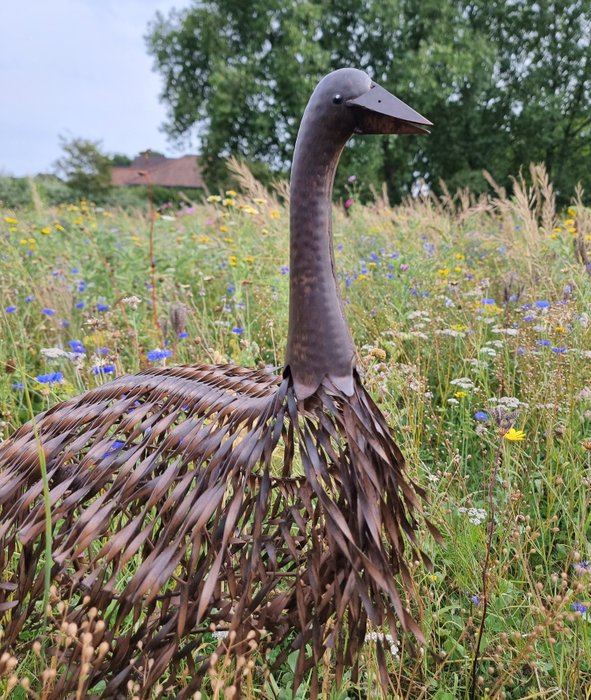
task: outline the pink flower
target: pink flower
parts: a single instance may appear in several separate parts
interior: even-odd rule
[[[349,184],[353,184],[355,181],[356,183],[357,177],[354,175],[350,175],[347,180],[347,181]]]
[[[407,264],[401,264],[399,269],[403,272],[407,271],[409,269],[409,265]]]
[[[350,199],[345,200],[344,205],[345,209],[349,209],[353,204],[353,199],[349,198]]]

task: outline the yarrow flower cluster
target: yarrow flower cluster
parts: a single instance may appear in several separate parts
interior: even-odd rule
[[[471,508],[462,507],[458,507],[458,513],[466,515],[470,523],[477,526],[483,523],[486,519],[487,515],[486,510],[479,508],[469,507]]]
[[[376,642],[380,641],[385,645],[389,646],[392,656],[397,657],[399,656],[399,645],[398,641],[393,638],[392,635],[374,631],[366,633],[364,643],[371,642]]]

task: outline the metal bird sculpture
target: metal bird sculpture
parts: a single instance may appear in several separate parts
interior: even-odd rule
[[[311,697],[318,692],[317,664],[328,647],[332,649],[337,684],[346,666],[355,666],[368,624],[387,625],[395,636],[397,624],[421,637],[403,598],[413,588],[405,556],[405,542],[414,548],[421,492],[404,474],[404,461],[385,420],[362,385],[355,369],[355,352],[338,291],[332,250],[331,199],[334,175],[344,145],[353,134],[424,133],[431,123],[356,69],[339,69],[323,78],[311,96],[298,133],[291,176],[291,238],[289,338],[283,375],[228,365],[155,368],[121,378],[51,408],[21,428],[0,447],[0,651],[28,644],[45,629],[43,604],[47,518],[51,517],[51,601],[61,600],[62,629],[87,631],[84,644],[58,645],[44,650],[64,672],[56,675],[47,698],[65,698],[82,688],[86,697],[125,698],[129,682],[137,682],[144,698],[155,688],[171,697],[188,698],[203,686],[211,660],[212,629],[217,631],[217,651],[235,659],[272,649],[277,664],[298,649],[294,686],[312,669]],[[242,670],[236,662],[234,675],[239,686]]]

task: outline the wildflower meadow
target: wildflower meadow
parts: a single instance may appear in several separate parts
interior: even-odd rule
[[[578,192],[567,211],[557,211],[553,189],[541,167],[533,166],[527,178],[517,178],[511,197],[491,180],[491,195],[474,198],[467,190],[437,198],[426,192],[393,208],[380,192],[361,205],[355,173],[348,176],[349,196],[335,203],[333,229],[336,269],[365,384],[385,414],[407,461],[409,475],[430,495],[424,510],[446,540],[441,548],[425,530],[417,534],[434,567],[410,561],[417,594],[406,602],[424,632],[425,644],[403,634],[396,640],[378,628],[368,631],[358,680],[346,674],[341,688],[336,688],[330,649],[321,661],[322,698],[384,698],[379,685],[376,640],[383,640],[389,668],[389,698],[448,700],[459,698],[591,698],[591,213]],[[236,165],[236,189],[212,194],[199,204],[127,211],[98,207],[87,201],[50,208],[38,197],[30,209],[0,209],[0,441],[38,413],[67,398],[149,366],[188,363],[224,363],[281,368],[287,336],[289,245],[288,190],[284,182],[269,191]],[[43,698],[63,669],[52,662],[52,645],[85,644],[84,632],[61,625],[67,602],[52,598],[47,615],[47,634],[29,654],[17,648],[0,658],[0,698]],[[294,656],[278,669],[263,658],[244,666],[244,698],[291,698]],[[231,697],[229,661],[212,660],[207,698]],[[143,697],[140,683],[130,683],[128,698]],[[201,643],[215,648],[214,629]],[[98,646],[88,658],[107,653]],[[296,698],[308,697],[305,683]]]

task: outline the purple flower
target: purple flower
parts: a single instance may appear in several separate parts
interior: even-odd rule
[[[48,308],[43,308],[42,310],[41,308],[41,313],[47,316],[51,316],[50,317],[55,315],[55,310]]]
[[[14,306],[9,306],[4,309],[6,313],[12,313],[16,311],[18,307]]]
[[[588,609],[588,605],[586,605],[578,601],[572,604],[571,605],[571,610],[578,612],[582,614],[586,613]]]
[[[357,178],[355,175],[351,175],[347,178],[347,182],[350,184],[354,184],[352,183],[356,182]]]
[[[183,339],[189,337],[189,333],[185,331],[177,334],[177,336],[179,339]]]
[[[102,347],[96,350],[96,354],[101,355],[108,355],[110,351],[109,349],[105,347]]]
[[[79,274],[80,270],[76,268],[72,268],[71,271],[71,273],[75,275],[75,274]]]
[[[115,440],[109,447],[106,453],[102,455],[102,458],[105,458],[109,456],[116,451],[120,449],[126,444],[122,441]]]
[[[410,266],[407,264],[403,264],[405,263],[401,264],[400,265],[399,267],[400,271],[404,272],[408,270]]]
[[[549,302],[545,300],[539,300],[535,302],[535,306],[538,308],[542,308],[541,309],[550,307],[550,302]]]
[[[474,415],[475,420],[484,422],[489,420],[489,416],[486,412],[482,411],[477,411]]]
[[[354,201],[352,198],[348,198],[344,203],[344,208],[347,210],[353,205]]]
[[[30,303],[34,300],[34,296],[30,295],[25,298],[25,302]]]
[[[106,374],[115,373],[116,369],[115,365],[104,365],[102,366],[96,366],[92,368],[93,375],[99,375]]]
[[[102,303],[98,303],[96,306],[97,311],[101,312],[105,312],[109,310],[110,308],[110,306],[106,304]]]
[[[578,575],[582,575],[587,573],[591,573],[591,562],[587,560],[582,561],[574,564],[573,567],[575,571]]]
[[[494,305],[496,304],[495,299],[491,298],[485,298],[481,300],[481,304],[484,305]]]
[[[479,595],[474,595],[470,597],[470,602],[474,604],[475,605],[480,605],[481,600]]]
[[[79,309],[83,309],[85,307],[85,303],[84,301],[80,301],[75,304],[75,308]]]
[[[244,331],[243,332],[243,328],[239,327],[236,327],[232,329],[232,332],[238,335],[242,335]]]
[[[168,350],[155,349],[147,353],[147,357],[149,361],[157,361],[162,360],[171,356],[172,356],[172,351]]]
[[[548,340],[542,339],[544,340],[540,340],[536,341],[536,344],[542,346],[547,347],[551,345],[551,342]]]
[[[86,289],[86,285],[85,281],[80,281],[78,284],[78,291],[80,292],[84,292]]]
[[[565,347],[552,347],[551,351],[556,354],[564,354],[567,352],[567,348]]]
[[[11,387],[14,390],[23,390],[24,388],[24,384],[21,382],[16,382],[12,384]]]
[[[68,344],[73,352],[79,354],[85,354],[86,350],[83,345],[81,341],[77,340],[70,340]]]
[[[36,379],[39,383],[46,384],[50,384],[62,382],[64,378],[62,372],[53,372],[47,374],[37,375]]]
[[[284,275],[288,274],[289,272],[289,267],[287,266],[282,266],[280,269],[281,274]]]

